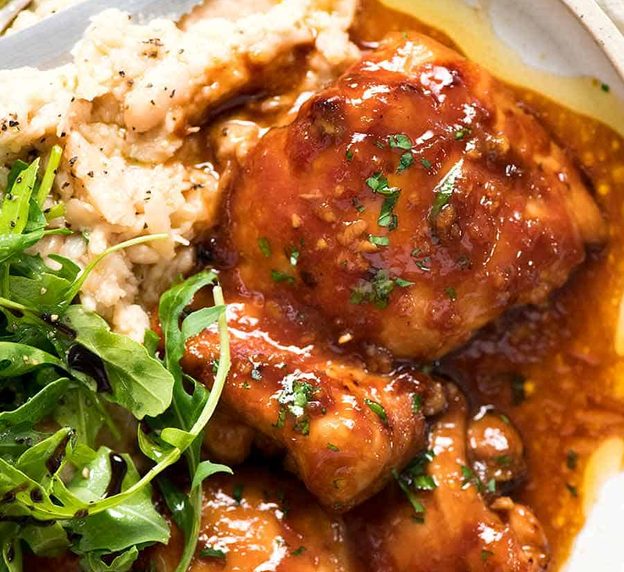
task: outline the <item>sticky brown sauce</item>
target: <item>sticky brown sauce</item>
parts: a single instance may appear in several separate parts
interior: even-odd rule
[[[546,530],[553,552],[553,569],[560,567],[568,556],[574,539],[583,524],[583,471],[589,457],[604,440],[611,436],[624,436],[624,381],[618,382],[624,372],[624,361],[615,352],[615,336],[620,300],[624,287],[624,226],[620,224],[624,208],[624,140],[607,126],[568,110],[538,94],[511,86],[521,106],[536,116],[582,170],[610,226],[610,237],[607,245],[598,252],[589,252],[585,263],[571,278],[566,286],[541,307],[532,307],[514,311],[480,333],[466,347],[440,362],[440,370],[463,386],[475,409],[483,405],[493,405],[515,423],[523,436],[529,470],[517,496],[533,508]],[[414,30],[425,33],[450,46],[456,47],[450,38],[406,15],[387,9],[375,0],[365,0],[352,34],[361,46],[370,46],[390,31]]]

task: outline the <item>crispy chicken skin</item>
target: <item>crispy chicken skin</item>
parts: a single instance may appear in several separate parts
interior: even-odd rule
[[[339,335],[345,332],[388,348],[396,355],[419,359],[437,358],[468,340],[474,331],[513,305],[542,302],[585,257],[585,243],[601,243],[605,232],[600,214],[577,169],[534,118],[516,105],[512,93],[476,64],[427,37],[411,33],[391,35],[379,47],[350,69],[336,84],[306,101],[292,125],[270,131],[252,152],[233,191],[229,206],[233,243],[240,256],[238,270],[241,281],[248,289],[305,303],[327,317]]]
[[[312,338],[308,338],[273,306],[266,308],[243,302],[229,304],[228,317],[232,358],[232,368],[222,396],[222,403],[239,420],[256,429],[286,450],[287,462],[322,503],[336,510],[345,510],[376,492],[391,478],[391,469],[402,466],[425,444],[425,412],[445,406],[439,400],[440,386],[418,370],[407,368],[383,375],[368,372],[360,361],[332,353]],[[218,339],[215,330],[208,329],[188,343],[184,367],[208,385],[212,383],[214,373],[213,360],[218,354]],[[422,408],[414,408],[414,402],[423,403]]]
[[[223,476],[210,478],[204,486],[204,498],[201,529],[197,554],[188,572],[238,572],[278,570],[282,572],[347,572],[358,570],[353,565],[342,519],[323,510],[302,486],[291,478],[254,467],[238,470],[235,476]],[[181,551],[181,534],[175,527],[169,546],[159,546],[146,557],[158,572],[171,572],[175,570]],[[207,548],[224,551],[225,557],[201,557],[201,551]],[[145,570],[154,570],[146,563]]]
[[[371,572],[454,572],[489,571],[512,572],[537,572],[546,569],[548,562],[548,546],[541,527],[530,510],[506,497],[499,497],[488,507],[477,485],[476,474],[467,470],[470,466],[467,448],[467,410],[465,397],[451,384],[448,388],[448,410],[432,426],[428,445],[436,454],[428,466],[428,473],[438,485],[433,491],[422,493],[417,497],[425,508],[424,523],[415,522],[413,509],[397,487],[389,488],[385,493],[360,507],[349,518],[354,540],[359,544],[359,553],[367,555],[361,569]]]

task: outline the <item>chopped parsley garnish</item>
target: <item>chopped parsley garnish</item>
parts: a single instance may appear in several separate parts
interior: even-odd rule
[[[293,267],[297,265],[300,254],[300,251],[294,246],[289,249],[288,254],[288,258],[290,263]]]
[[[413,145],[410,137],[404,134],[395,134],[388,137],[389,146],[394,149],[411,150]]]
[[[427,469],[429,464],[436,455],[432,450],[426,450],[414,458],[400,474],[395,470],[392,471],[393,476],[408,499],[415,513],[414,520],[420,522],[424,522],[425,510],[424,505],[415,497],[415,492],[431,491],[438,487],[433,477],[427,474]]]
[[[492,478],[486,483],[485,490],[487,492],[493,494],[496,492],[496,479]]]
[[[285,282],[289,284],[295,284],[295,277],[289,274],[273,269],[271,271],[271,277],[274,282],[279,283]]]
[[[405,287],[412,285],[413,283],[403,279],[399,278],[392,279],[387,270],[375,270],[373,277],[369,280],[362,279],[353,287],[350,299],[350,303],[359,304],[366,302],[371,303],[381,309],[385,308],[389,305],[390,295],[396,286]]]
[[[389,187],[387,178],[380,172],[377,172],[366,180],[367,185],[374,193],[379,194],[385,197],[383,202],[378,220],[378,225],[393,230],[397,227],[398,222],[398,218],[393,212],[400,194],[400,190],[395,187]]]
[[[354,207],[357,211],[359,213],[361,213],[365,211],[365,207],[357,197],[354,197],[351,202]]]
[[[457,293],[455,288],[453,287],[449,287],[445,288],[445,293],[448,298],[452,301],[456,301],[457,299]]]
[[[385,228],[392,230],[396,229],[398,225],[398,216],[393,212],[399,197],[399,193],[398,189],[394,194],[385,198],[383,202],[378,220],[378,225]]]
[[[494,554],[493,552],[489,550],[483,549],[481,552],[481,560],[485,562],[486,561]]]
[[[425,158],[421,158],[420,161],[422,165],[426,170],[430,170],[432,167],[432,163],[428,160]]]
[[[425,272],[429,272],[431,269],[431,257],[427,256],[415,261],[416,266],[422,271]]]
[[[455,190],[457,182],[462,175],[463,159],[455,164],[438,184],[434,190],[434,200],[430,212],[430,220],[435,219],[439,214],[443,208],[447,206]]]
[[[412,153],[408,151],[402,154],[399,161],[399,165],[397,169],[397,173],[400,173],[411,167],[414,163],[414,157]]]
[[[603,92],[608,93],[610,92],[610,87],[609,85],[605,83],[601,83],[600,87]]]
[[[471,131],[472,130],[468,127],[461,127],[455,131],[454,136],[455,140],[462,140],[466,137],[470,135]]]
[[[568,450],[566,456],[566,464],[567,468],[571,470],[575,470],[577,468],[578,462],[578,454],[576,451],[572,450]]]
[[[233,490],[232,498],[239,504],[241,503],[243,497],[244,485],[239,483],[234,485]]]
[[[368,237],[369,242],[377,246],[388,246],[390,242],[389,237],[385,236],[380,236],[369,234]]]
[[[353,159],[354,155],[351,149],[348,149],[345,154],[347,161],[351,162]]]
[[[306,415],[306,407],[309,404],[318,388],[310,382],[316,379],[312,374],[305,374],[297,370],[297,371],[284,377],[281,382],[282,388],[274,396],[281,405],[278,422],[275,426],[279,428],[284,427],[285,417],[287,412],[294,416],[296,420],[293,426],[294,430],[304,435],[308,435],[310,427],[309,420]]]
[[[462,488],[465,489],[472,485],[476,487],[478,491],[483,492],[484,488],[484,484],[483,483],[473,470],[473,469],[465,465],[460,465],[461,470],[463,478]]]
[[[327,449],[332,451],[335,452],[339,452],[340,450],[337,446],[331,443],[328,443],[327,445]]]
[[[566,487],[572,497],[578,497],[578,489],[574,486],[568,483],[566,483]]]
[[[507,467],[511,465],[511,457],[507,455],[503,455],[495,457],[495,460],[498,465],[502,467]]]
[[[273,427],[280,429],[281,429],[285,426],[286,410],[282,407],[281,407],[278,412],[278,416],[276,421],[273,425]]]
[[[270,244],[267,238],[265,237],[261,237],[259,238],[258,239],[258,245],[261,252],[264,256],[268,258],[271,256],[272,252]]]
[[[200,558],[214,558],[224,560],[226,557],[226,552],[222,550],[211,547],[205,546],[200,552]]]
[[[393,189],[388,186],[388,181],[386,177],[380,172],[378,172],[373,174],[373,175],[366,179],[366,183],[371,190],[376,193],[381,194],[387,194]]]
[[[384,425],[388,425],[388,419],[387,414],[383,406],[379,403],[375,401],[365,398],[364,402],[380,419]]]
[[[412,397],[412,410],[414,413],[418,413],[422,411],[423,400],[422,395],[418,394],[413,394]]]
[[[294,556],[299,556],[301,555],[307,550],[305,546],[299,546],[299,547],[291,552],[291,555]]]

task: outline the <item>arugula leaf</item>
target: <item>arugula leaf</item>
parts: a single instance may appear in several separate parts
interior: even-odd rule
[[[18,235],[22,233],[26,226],[30,209],[30,200],[35,186],[39,165],[39,159],[36,159],[33,163],[23,170],[18,173],[13,182],[6,190],[0,213],[0,233],[5,234],[13,234]]]
[[[66,377],[62,377],[47,385],[24,404],[10,411],[4,411],[0,412],[0,426],[5,425],[18,425],[24,423],[29,423],[33,424],[39,421],[57,406],[60,399],[66,392],[70,384],[70,379]]]
[[[42,556],[55,556],[59,555],[70,548],[70,543],[65,529],[57,522],[49,526],[27,525],[21,532],[22,539],[27,543],[34,554]]]
[[[75,549],[80,553],[84,553],[97,550],[105,550],[109,552],[118,552],[137,545],[156,542],[165,543],[169,540],[169,530],[165,520],[154,508],[151,498],[151,486],[144,487],[129,499],[114,508],[72,522],[70,529],[81,537]],[[112,451],[105,446],[98,450],[95,460],[88,467],[88,479],[78,475],[69,487],[76,496],[86,502],[93,502],[104,496],[112,478],[110,459]],[[121,456],[127,467],[127,472],[121,484],[122,491],[137,483],[140,477],[129,455]]]
[[[60,367],[64,366],[63,362],[54,356],[46,352],[33,347],[22,344],[9,342],[0,342],[0,378],[7,378],[25,374],[44,365],[52,365]]]
[[[104,551],[94,552],[87,553],[81,560],[82,568],[90,572],[127,572],[131,570],[134,563],[138,559],[139,552],[136,547],[133,547],[114,557],[112,561],[106,562],[101,558],[110,554]]]
[[[186,317],[182,324],[181,332],[185,341],[196,335],[216,322],[220,316],[225,310],[225,306],[212,306],[196,311]]]
[[[232,469],[225,465],[213,463],[207,460],[200,463],[198,466],[193,478],[191,489],[198,487],[206,478],[218,473],[222,473],[233,474]]]
[[[173,377],[156,358],[149,355],[145,347],[128,337],[111,332],[106,322],[96,314],[87,312],[80,305],[73,305],[68,308],[64,318],[65,323],[76,332],[76,342],[87,348],[103,361],[113,393],[105,397],[121,405],[131,412],[138,420],[146,416],[156,416],[164,412],[172,401]]]
[[[52,149],[43,177],[39,179],[39,159],[29,165],[18,160],[11,169],[0,210],[0,406],[0,497],[8,502],[0,503],[0,570],[22,571],[22,543],[26,543],[35,554],[49,556],[69,548],[80,555],[83,570],[130,570],[142,547],[168,540],[168,525],[157,511],[151,497],[151,483],[185,454],[192,483],[189,495],[171,488],[185,500],[177,518],[184,514],[185,547],[178,570],[186,570],[195,550],[200,523],[203,479],[218,471],[230,471],[227,467],[199,460],[202,431],[215,410],[230,364],[224,299],[214,273],[203,273],[171,288],[160,307],[164,338],[164,361],[159,359],[157,336],[147,334],[145,346],[112,332],[102,318],[73,303],[88,276],[105,256],[133,245],[159,239],[166,235],[142,236],[107,249],[83,269],[67,258],[51,255],[54,266],[36,254],[25,252],[47,234],[70,234],[68,229],[46,229],[48,220],[64,212],[62,203],[42,211],[50,193],[61,155],[60,147]],[[118,441],[120,434],[104,400],[114,403],[154,429],[148,436],[140,427],[137,436],[139,447],[155,464],[140,475],[128,455],[113,455],[108,448],[93,449],[103,424]],[[211,392],[202,385],[184,377],[180,364],[186,339],[217,322],[222,352]],[[212,285],[216,306],[189,313],[187,307],[198,289]],[[48,418],[57,422],[62,428],[52,431]],[[192,392],[186,391],[184,382],[191,382]],[[121,476],[117,473],[120,463],[125,467]],[[38,521],[48,526],[28,524]],[[173,494],[164,495],[169,503]]]

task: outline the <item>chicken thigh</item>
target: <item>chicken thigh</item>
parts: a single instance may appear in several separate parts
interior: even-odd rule
[[[246,288],[313,307],[330,321],[337,335],[347,334],[385,346],[397,355],[420,359],[437,358],[466,341],[474,331],[513,305],[542,302],[584,260],[586,243],[599,243],[605,235],[601,216],[578,171],[534,117],[517,107],[512,93],[480,67],[428,37],[409,33],[392,35],[347,72],[336,84],[306,101],[292,125],[270,131],[252,152],[231,194],[229,209],[233,244],[240,257],[236,272]]]
[[[326,513],[296,481],[263,469],[248,467],[237,471],[235,476],[220,476],[209,479],[204,486],[204,499],[197,555],[188,572],[237,572],[278,570],[282,572],[344,572],[355,571],[343,521],[340,517]],[[176,569],[181,552],[182,538],[181,532],[174,528],[169,546],[160,545],[148,553],[144,566],[138,569],[172,572]]]
[[[287,452],[287,462],[322,503],[336,510],[345,510],[375,493],[391,478],[391,470],[402,467],[425,443],[425,417],[445,406],[442,386],[414,368],[402,368],[387,374],[370,373],[359,360],[333,353],[304,328],[292,323],[273,305],[265,307],[243,302],[228,304],[228,317],[232,358],[232,368],[220,401],[237,420],[251,426]],[[214,377],[214,359],[220,354],[217,330],[208,329],[188,343],[184,365],[186,370],[210,386]]]
[[[359,553],[367,555],[361,569],[371,572],[459,572],[485,572],[489,571],[538,572],[547,568],[549,551],[543,531],[536,518],[527,507],[513,502],[509,497],[498,497],[495,485],[481,481],[469,458],[468,443],[472,440],[468,433],[466,400],[454,386],[448,385],[449,409],[433,425],[429,440],[429,452],[419,474],[411,473],[397,477],[412,501],[412,506],[397,487],[390,488],[383,494],[357,509],[349,518],[354,540],[359,544]],[[487,496],[492,503],[488,507]]]

